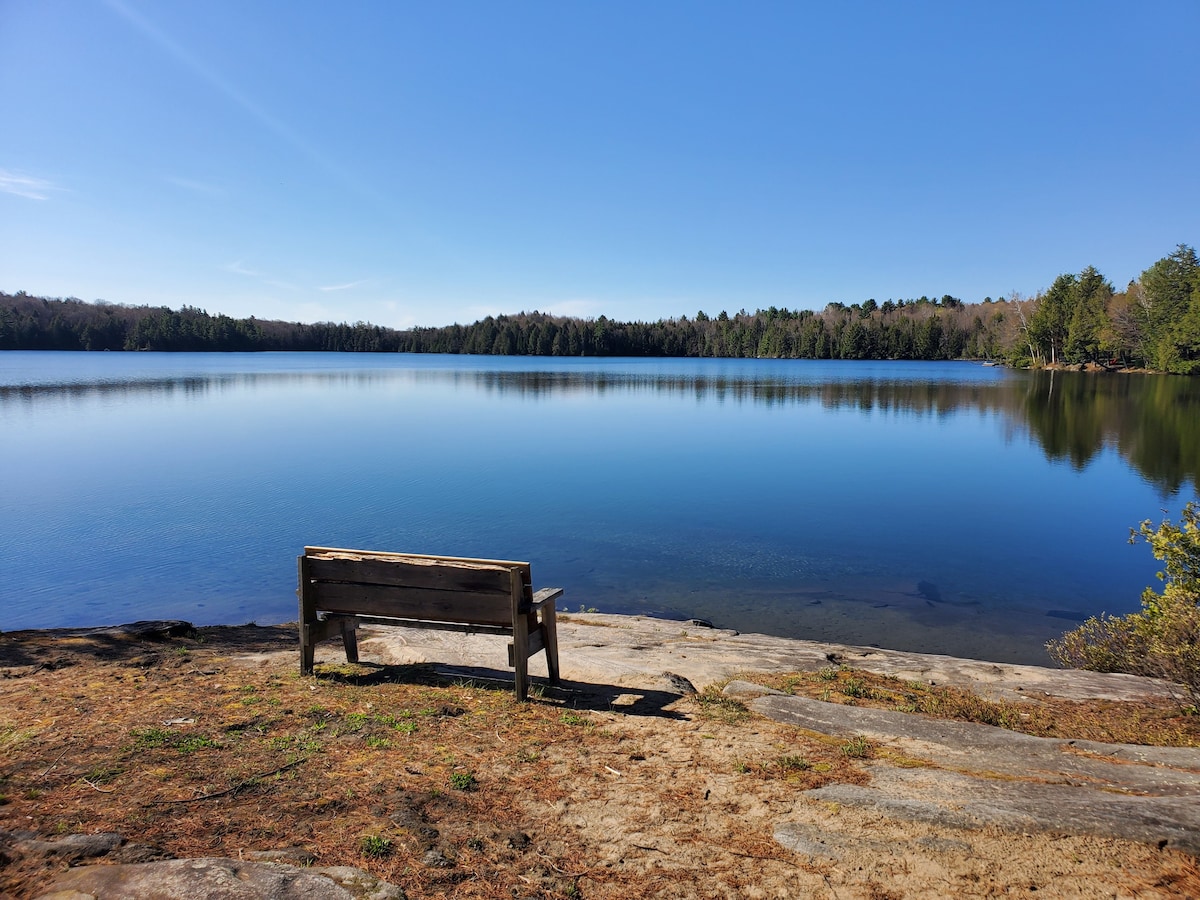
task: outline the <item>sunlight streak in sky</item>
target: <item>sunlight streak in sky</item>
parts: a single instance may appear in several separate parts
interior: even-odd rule
[[[165,176],[164,180],[168,183],[185,190],[202,194],[219,195],[227,193],[224,188],[216,185],[206,183],[195,179],[172,176]]]
[[[238,87],[228,81],[147,19],[123,0],[104,0],[105,4],[182,67],[205,82],[294,150],[308,159],[345,188],[375,206],[379,206],[378,200],[343,169],[327,158],[286,124],[260,106]]]
[[[0,169],[0,193],[6,193],[32,200],[44,201],[49,199],[49,193],[58,190],[57,186],[46,180],[7,170]]]
[[[234,274],[250,277],[260,278],[264,277],[263,273],[246,266],[239,260],[228,263],[222,267],[224,271]]]
[[[368,279],[361,279],[347,283],[318,287],[318,290],[325,292],[334,292],[347,290],[364,285],[368,283]]]

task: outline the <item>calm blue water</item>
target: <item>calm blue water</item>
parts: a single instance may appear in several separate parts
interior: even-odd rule
[[[1090,613],[1131,611],[1158,566],[1145,547],[1126,544],[1131,524],[1177,511],[1195,491],[1197,386],[1188,380],[1011,372],[969,364],[722,360],[565,360],[349,354],[0,353],[0,554],[3,630],[112,623],[143,618],[183,618],[198,624],[294,621],[295,556],[308,544],[531,560],[536,584],[565,586],[565,608],[700,617],[740,630],[1017,661],[1046,661],[1041,645]]]

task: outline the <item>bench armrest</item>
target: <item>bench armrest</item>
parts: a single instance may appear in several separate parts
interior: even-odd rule
[[[564,592],[564,588],[543,588],[534,593],[532,599],[532,606],[533,610],[539,610],[543,605],[548,605],[552,607],[557,599],[562,596]]]

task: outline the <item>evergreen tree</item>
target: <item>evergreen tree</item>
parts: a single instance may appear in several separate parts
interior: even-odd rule
[[[1194,293],[1200,290],[1200,262],[1193,247],[1180,244],[1174,253],[1158,261],[1140,276],[1140,315],[1149,363],[1155,368],[1165,371],[1188,372],[1199,357],[1192,348],[1200,341],[1200,334],[1192,335],[1189,313]]]
[[[1100,346],[1106,306],[1113,296],[1113,288],[1094,267],[1088,266],[1071,286],[1070,302],[1073,307],[1068,328],[1066,354],[1069,361],[1079,363],[1095,361]]]
[[[1050,364],[1058,363],[1063,353],[1073,312],[1076,279],[1074,275],[1064,274],[1058,277],[1047,292],[1039,298],[1037,308],[1029,322],[1029,330],[1032,341]]]

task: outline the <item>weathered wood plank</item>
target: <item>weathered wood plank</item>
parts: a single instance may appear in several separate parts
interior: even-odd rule
[[[544,650],[546,645],[543,631],[540,627],[538,630],[529,632],[528,639],[528,655],[531,657]],[[509,666],[515,667],[515,647],[513,643],[508,644],[508,662]]]
[[[353,617],[363,624],[372,624],[396,627],[452,631],[469,634],[475,633],[505,636],[513,634],[511,624],[505,625],[490,625],[474,623],[453,623],[415,619],[407,619],[361,615]]]
[[[447,591],[489,593],[507,596],[512,591],[513,569],[495,565],[438,564],[426,561],[399,559],[390,560],[368,557],[361,560],[338,557],[308,557],[309,577],[314,580],[398,586]]]
[[[308,591],[315,596],[316,610],[336,613],[370,615],[394,618],[426,619],[435,621],[511,625],[514,618],[510,596],[459,591],[443,591],[380,585],[312,582]]]
[[[525,561],[458,557],[423,554],[412,554],[387,551],[377,551],[316,547],[305,547],[305,554],[313,556],[328,554],[344,555],[350,558],[364,558],[371,557],[401,559],[418,559],[454,563],[482,564],[497,565],[505,567],[519,567],[528,581],[532,564]]]
[[[532,595],[531,602],[532,607],[536,609],[546,604],[552,604],[563,595],[565,589],[559,588],[542,588]]]

